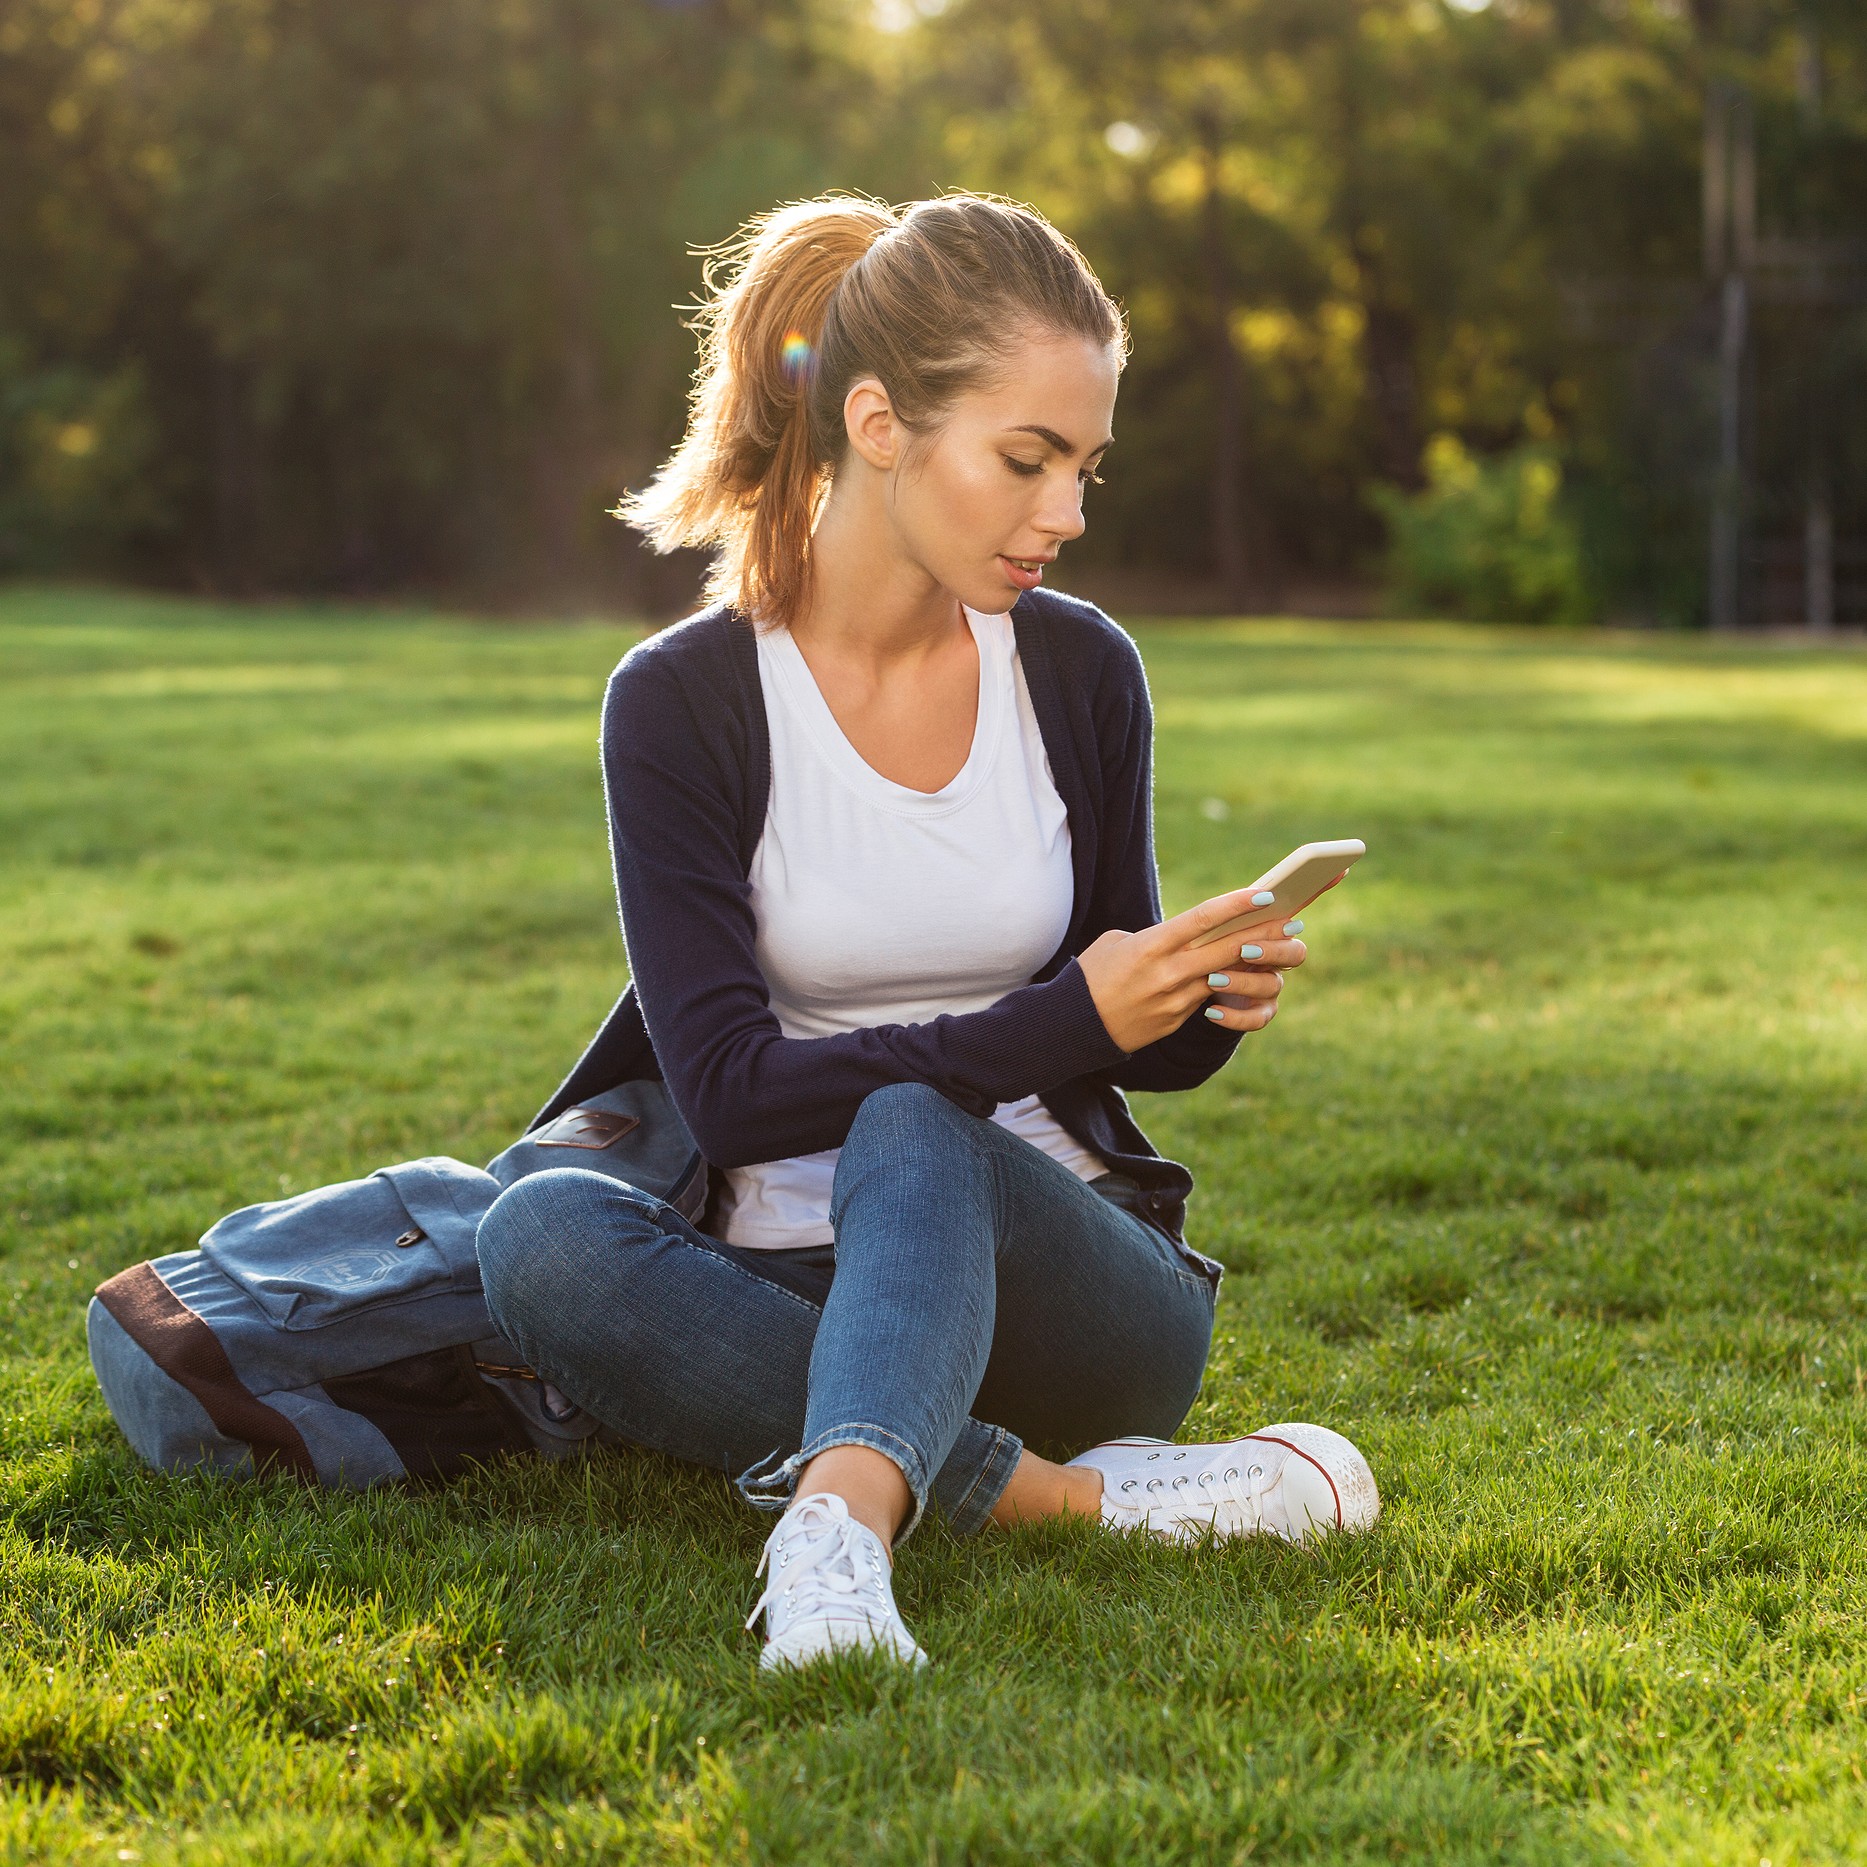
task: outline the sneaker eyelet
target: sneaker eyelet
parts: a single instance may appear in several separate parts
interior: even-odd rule
[[[1157,1452],[1151,1452],[1145,1456],[1149,1462],[1157,1461],[1161,1455]]]
[[[1173,1482],[1173,1488],[1177,1489],[1184,1488],[1189,1482],[1188,1478],[1185,1474],[1177,1475]]]
[[[1146,1489],[1150,1492],[1156,1492],[1163,1488],[1163,1481],[1157,1477],[1147,1481]]]
[[[1184,1461],[1187,1456],[1186,1452],[1183,1450],[1175,1453],[1174,1457],[1176,1462]]]
[[[1264,1468],[1260,1465],[1253,1465],[1249,1470],[1248,1476],[1254,1479],[1262,1477]]]
[[[1224,1479],[1228,1482],[1236,1480],[1240,1474],[1237,1467],[1231,1467],[1224,1474]]]
[[[1131,1492],[1138,1488],[1138,1481],[1131,1479],[1121,1483],[1120,1490],[1125,1493]]]

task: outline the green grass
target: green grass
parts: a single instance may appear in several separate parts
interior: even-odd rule
[[[227,610],[105,594],[16,590],[0,611],[0,1858],[216,1862],[601,1861],[1805,1861],[1867,1858],[1867,1546],[1867,1205],[1862,1200],[1867,658],[1684,640],[1389,627],[1195,626],[1142,631],[1160,714],[1159,844],[1173,906],[1249,877],[1299,839],[1362,834],[1371,856],[1311,918],[1312,958],[1274,1028],[1198,1095],[1147,1100],[1142,1119],[1201,1175],[1194,1237],[1232,1266],[1195,1437],[1305,1416],[1348,1430],[1370,1454],[1388,1505],[1374,1534],[1321,1549],[1134,1547],[1072,1525],[957,1544],[932,1527],[902,1553],[899,1595],[937,1666],[914,1681],[854,1670],[770,1683],[740,1627],[762,1528],[715,1477],[620,1452],[570,1470],[511,1464],[441,1492],[348,1496],[148,1475],[123,1447],[87,1375],[80,1315],[92,1285],[134,1259],[186,1246],[224,1209],[429,1151],[483,1159],[519,1129],[620,984],[595,759],[595,705],[624,630],[496,627],[393,613]]]

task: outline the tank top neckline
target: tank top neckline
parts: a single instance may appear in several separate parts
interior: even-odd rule
[[[864,759],[844,733],[788,628],[761,631],[757,640],[763,673],[773,680],[781,701],[802,725],[813,749],[839,781],[868,803],[900,815],[924,818],[943,816],[961,808],[972,799],[997,764],[1010,698],[1011,633],[1008,619],[963,609],[975,643],[979,666],[978,698],[974,732],[965,762],[951,780],[935,792],[922,792],[885,777]]]

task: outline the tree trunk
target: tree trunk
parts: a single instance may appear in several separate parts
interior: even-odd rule
[[[213,582],[218,590],[231,595],[250,595],[257,586],[260,563],[257,535],[260,521],[260,449],[246,369],[216,349],[211,361],[213,413]]]
[[[1244,432],[1243,385],[1231,329],[1233,304],[1226,248],[1221,177],[1222,139],[1216,118],[1206,117],[1201,124],[1204,189],[1202,221],[1202,255],[1209,291],[1211,360],[1215,395],[1215,432],[1212,480],[1211,541],[1214,565],[1224,603],[1233,610],[1249,609],[1258,595],[1248,544],[1244,508],[1248,495]]]
[[[536,482],[540,582],[552,602],[573,607],[599,595],[598,555],[589,534],[606,411],[595,285],[590,273],[580,197],[586,171],[590,128],[589,73],[595,63],[589,20],[585,13],[571,9],[540,19],[537,57],[551,104],[538,133],[532,172],[556,356],[547,380],[551,409],[543,430]]]
[[[1378,268],[1364,266],[1364,358],[1376,417],[1381,469],[1387,479],[1410,492],[1424,484],[1417,376],[1417,330],[1411,312],[1381,300]]]
[[[1363,76],[1356,48],[1351,41],[1342,51],[1338,83],[1338,132],[1343,168],[1337,220],[1355,268],[1363,315],[1362,357],[1375,426],[1377,466],[1384,478],[1407,491],[1417,491],[1424,483],[1419,407],[1416,322],[1412,311],[1396,294],[1370,210],[1364,130]]]

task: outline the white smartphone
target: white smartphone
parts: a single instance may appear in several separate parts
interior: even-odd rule
[[[1344,878],[1349,868],[1365,853],[1366,844],[1357,838],[1309,843],[1296,848],[1250,887],[1253,895],[1268,895],[1271,899],[1254,903],[1249,911],[1231,919],[1188,945],[1204,945],[1280,917],[1291,918]]]

